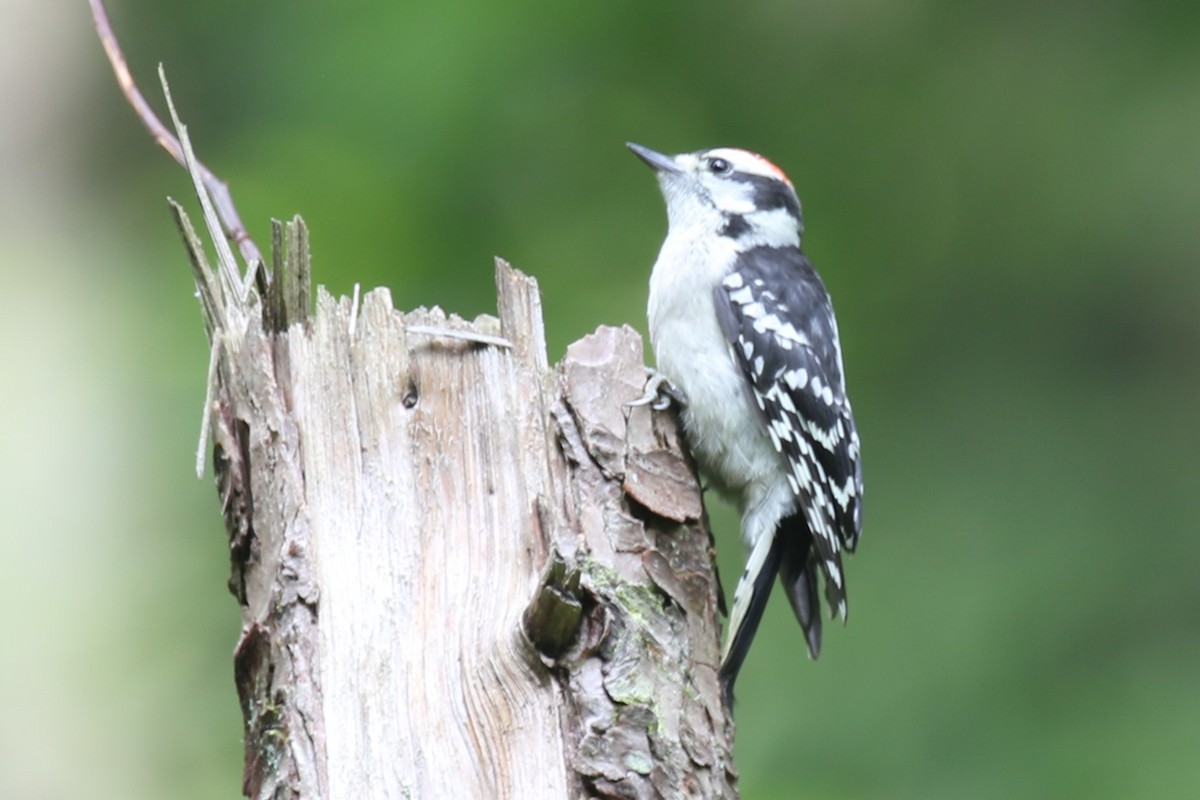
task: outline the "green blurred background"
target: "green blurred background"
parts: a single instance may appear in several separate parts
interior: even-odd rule
[[[269,218],[301,213],[311,226],[317,280],[336,292],[387,284],[401,307],[435,303],[467,315],[491,310],[493,254],[540,278],[552,359],[599,324],[643,324],[646,280],[666,223],[652,175],[623,149],[627,139],[672,152],[730,143],[765,153],[791,174],[807,210],[807,248],[838,305],[851,389],[864,443],[867,487],[865,539],[849,567],[852,624],[828,630],[822,661],[811,664],[785,602],[774,601],[741,679],[737,757],[745,798],[1167,798],[1200,796],[1200,566],[1197,549],[1200,339],[1200,4],[1177,2],[1014,3],[876,0],[753,2],[370,3],[114,0],[109,7],[137,78],[161,110],[153,68],[163,61],[202,158],[228,181],[253,236],[267,244]],[[83,3],[8,0],[0,35],[0,355],[0,494],[0,796],[7,798],[228,798],[240,792],[240,722],[230,660],[239,622],[212,480],[192,475],[208,355],[187,269],[163,197],[190,198],[187,176],[148,140],[117,91]],[[735,518],[726,508],[714,517],[726,576],[740,569]]]

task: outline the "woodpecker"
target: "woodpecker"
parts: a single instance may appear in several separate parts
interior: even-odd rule
[[[859,440],[847,395],[837,325],[829,294],[801,249],[803,224],[799,199],[788,177],[769,160],[743,149],[721,148],[669,156],[630,142],[627,147],[654,169],[667,206],[668,231],[649,280],[648,327],[656,362],[644,396],[632,404],[653,403],[657,409],[676,401],[688,446],[711,487],[737,504],[748,559],[735,591],[719,672],[727,705],[732,705],[733,688],[778,574],[804,633],[810,658],[817,659],[822,645],[818,573],[832,618],[847,619],[847,603],[842,551],[853,552],[860,536],[863,487]]]

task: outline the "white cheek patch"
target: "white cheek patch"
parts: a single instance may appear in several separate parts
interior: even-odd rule
[[[772,210],[746,214],[752,231],[739,241],[744,246],[765,245],[775,247],[800,246],[800,234],[795,217],[784,208],[777,208]]]
[[[753,187],[749,184],[740,181],[715,180],[707,182],[714,205],[726,213],[748,215],[755,211],[756,206],[753,201]]]

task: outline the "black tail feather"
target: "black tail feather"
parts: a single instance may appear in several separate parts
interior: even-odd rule
[[[780,578],[798,621],[803,629],[810,657],[815,660],[819,657],[822,637],[822,624],[817,575],[818,570],[817,555],[811,544],[811,536],[802,516],[794,516],[782,521],[778,535],[788,542],[780,566]]]
[[[727,648],[727,654],[719,670],[719,675],[726,707],[732,709],[734,685],[761,620],[785,551],[787,536],[777,528],[762,568],[755,577],[750,602],[741,626],[734,634],[734,638]]]

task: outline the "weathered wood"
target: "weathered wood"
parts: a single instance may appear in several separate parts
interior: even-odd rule
[[[498,261],[496,273],[500,316],[466,322],[436,310],[399,313],[383,288],[355,300],[318,291],[315,313],[306,311],[307,236],[298,218],[274,238],[285,247],[262,292],[248,291],[226,270],[209,268],[183,211],[173,206],[194,267],[217,363],[210,412],[216,472],[232,555],[231,588],[243,608],[243,628],[235,653],[235,674],[245,720],[245,794],[255,798],[702,798],[735,796],[730,724],[717,686],[717,588],[698,484],[671,416],[623,406],[643,390],[642,341],[631,328],[603,328],[572,346],[557,370],[547,366],[537,283]]]

